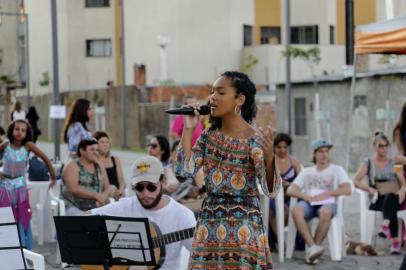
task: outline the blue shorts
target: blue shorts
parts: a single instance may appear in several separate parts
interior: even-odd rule
[[[336,214],[337,210],[337,204],[335,203],[323,205],[318,205],[312,206],[306,201],[300,200],[296,205],[302,208],[304,212],[304,217],[306,221],[309,221],[315,217],[320,217],[320,209],[323,207],[329,207],[332,211],[332,216],[333,218]]]

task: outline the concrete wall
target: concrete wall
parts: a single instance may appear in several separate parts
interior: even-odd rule
[[[379,76],[362,78],[357,80],[355,96],[366,96],[366,106],[358,106],[353,115],[354,120],[351,130],[353,137],[351,141],[350,170],[354,171],[358,167],[361,160],[366,157],[372,154],[372,136],[375,130],[384,130],[385,126],[385,120],[376,120],[376,110],[380,108],[385,108],[385,101],[388,89],[390,89],[390,108],[394,111],[395,119],[389,120],[388,136],[391,138],[392,131],[401,109],[405,101],[404,86],[406,79],[405,75],[397,75],[392,79],[387,79]],[[331,155],[333,162],[345,166],[349,115],[350,110],[349,105],[350,80],[341,78],[335,81],[327,82],[321,82],[319,85],[320,97],[320,110],[329,112],[331,116],[330,121],[330,132],[331,140],[335,146],[332,150]],[[315,129],[314,102],[314,97],[315,89],[313,84],[292,84],[292,105],[294,98],[301,97],[306,98],[307,135],[303,136],[293,136],[293,155],[297,157],[305,164],[309,165],[311,160],[310,142],[315,139],[316,135]],[[282,86],[277,88],[276,119],[276,126],[279,131],[287,131],[287,115],[285,91]],[[321,134],[324,138],[328,137],[328,124],[327,120],[321,120]],[[294,120],[292,120],[293,131],[294,133]],[[294,116],[294,107],[291,108]]]

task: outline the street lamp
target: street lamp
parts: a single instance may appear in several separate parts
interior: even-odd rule
[[[22,9],[21,12],[17,13],[9,12],[1,12],[0,10],[0,25],[2,21],[1,15],[2,16],[16,16],[20,17],[20,23],[24,23],[24,47],[25,67],[25,85],[27,92],[27,108],[29,107],[31,102],[30,97],[30,88],[29,57],[29,48],[28,43],[29,45],[28,33],[29,35],[28,26],[28,14],[24,13]]]

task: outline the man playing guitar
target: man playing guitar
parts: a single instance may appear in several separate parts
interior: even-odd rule
[[[190,252],[191,248],[193,232],[196,225],[196,220],[192,211],[179,203],[167,195],[163,195],[163,188],[165,183],[164,170],[161,161],[154,157],[150,156],[143,156],[135,161],[132,167],[133,175],[131,181],[132,188],[135,192],[135,196],[123,198],[117,202],[106,205],[102,207],[90,210],[92,215],[104,215],[126,217],[146,217],[154,226],[157,231],[157,245],[160,250],[160,254],[156,260],[161,265],[154,269],[176,270],[180,269],[181,247],[185,246]],[[163,239],[160,238],[159,234],[163,234]],[[164,236],[169,234],[169,238]]]

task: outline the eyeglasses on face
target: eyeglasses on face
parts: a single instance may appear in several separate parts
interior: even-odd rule
[[[148,142],[147,147],[156,148],[158,147],[158,144],[153,143],[149,143]]]
[[[137,184],[132,188],[135,190],[139,192],[143,192],[145,187],[149,192],[154,192],[156,191],[158,187],[155,185],[151,183],[145,184],[137,183],[139,184]]]
[[[380,148],[388,148],[389,146],[389,144],[377,144],[377,147]]]

